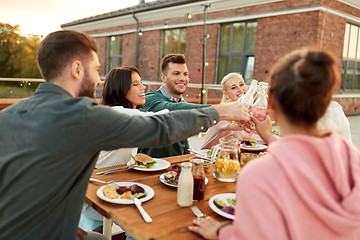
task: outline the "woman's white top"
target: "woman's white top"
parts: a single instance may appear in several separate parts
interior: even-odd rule
[[[352,143],[350,128],[350,124],[346,116],[343,111],[342,107],[339,103],[335,101],[331,101],[323,117],[318,121],[317,126],[319,131],[327,132],[330,131],[335,131],[341,136],[349,142]]]
[[[137,152],[137,148],[119,148],[119,149],[108,151],[101,151],[98,158],[95,168],[101,168],[108,167],[116,165],[126,164],[129,160],[131,160],[130,154],[131,154],[135,156]],[[169,112],[168,108],[155,113],[153,112],[141,112],[140,110],[136,109],[125,108],[121,106],[115,106],[111,108],[121,113],[123,113],[132,116],[148,116],[168,113]]]

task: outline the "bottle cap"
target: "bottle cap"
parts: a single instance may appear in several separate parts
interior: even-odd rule
[[[195,165],[199,165],[204,163],[205,162],[201,159],[195,159],[194,162]]]
[[[189,162],[185,162],[181,164],[181,167],[187,168],[191,168],[192,166],[193,165]]]

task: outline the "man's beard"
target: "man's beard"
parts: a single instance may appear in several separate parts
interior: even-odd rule
[[[181,95],[186,91],[187,85],[184,90],[181,90],[177,89],[175,84],[171,85],[170,86],[170,90],[174,93],[178,95]]]
[[[85,75],[83,81],[82,86],[79,92],[79,97],[84,96],[86,96],[92,98],[96,98],[95,89],[95,84],[91,81],[87,70],[85,68]]]

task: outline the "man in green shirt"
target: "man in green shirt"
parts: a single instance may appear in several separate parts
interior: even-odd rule
[[[127,147],[154,147],[165,146],[195,134],[203,128],[206,129],[221,120],[249,120],[249,113],[241,103],[217,105],[197,110],[176,111],[160,115],[145,117],[121,114],[107,106],[100,105],[94,98],[95,89],[100,83],[99,71],[100,67],[95,40],[84,33],[73,31],[59,31],[50,34],[43,40],[38,51],[37,61],[46,83],[41,84],[34,95],[0,111],[0,239],[62,239],[71,240],[76,238],[79,218],[89,180],[94,168],[100,150],[111,150]]]
[[[189,75],[186,63],[186,59],[184,55],[180,54],[168,54],[161,60],[161,72],[162,70],[161,79],[163,84],[157,91],[150,91],[146,93],[146,102],[143,109],[145,111],[149,111],[156,112],[167,108],[170,111],[176,110],[204,108],[211,105],[204,105],[187,103],[181,95],[186,91],[189,81]],[[186,139],[161,148],[139,148],[138,152],[144,153],[157,158],[188,154],[189,143],[187,139]]]

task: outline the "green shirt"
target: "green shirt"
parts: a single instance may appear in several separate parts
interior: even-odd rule
[[[169,111],[191,109],[197,109],[207,107],[211,105],[190,104],[184,101],[176,102],[172,101],[169,97],[170,96],[162,86],[159,90],[154,91],[150,91],[146,93],[146,102],[144,105],[143,111],[149,111],[156,112],[164,109],[168,109]],[[187,154],[191,153],[188,151],[189,145],[188,139],[184,138],[183,140],[167,146],[160,148],[139,148],[138,152],[147,154],[153,157],[158,158],[173,156]],[[168,95],[168,97],[164,96],[163,92]],[[199,132],[204,130],[202,128]]]
[[[98,103],[93,99],[85,97],[73,98],[67,91],[56,85],[49,83],[42,83],[34,96],[16,103],[0,112],[0,239],[75,239],[81,210],[88,183],[100,150],[110,150],[127,147],[152,147],[165,146],[195,134],[203,127],[208,128],[218,120],[218,114],[213,107],[183,112],[172,112],[167,114],[145,117],[122,114]]]

